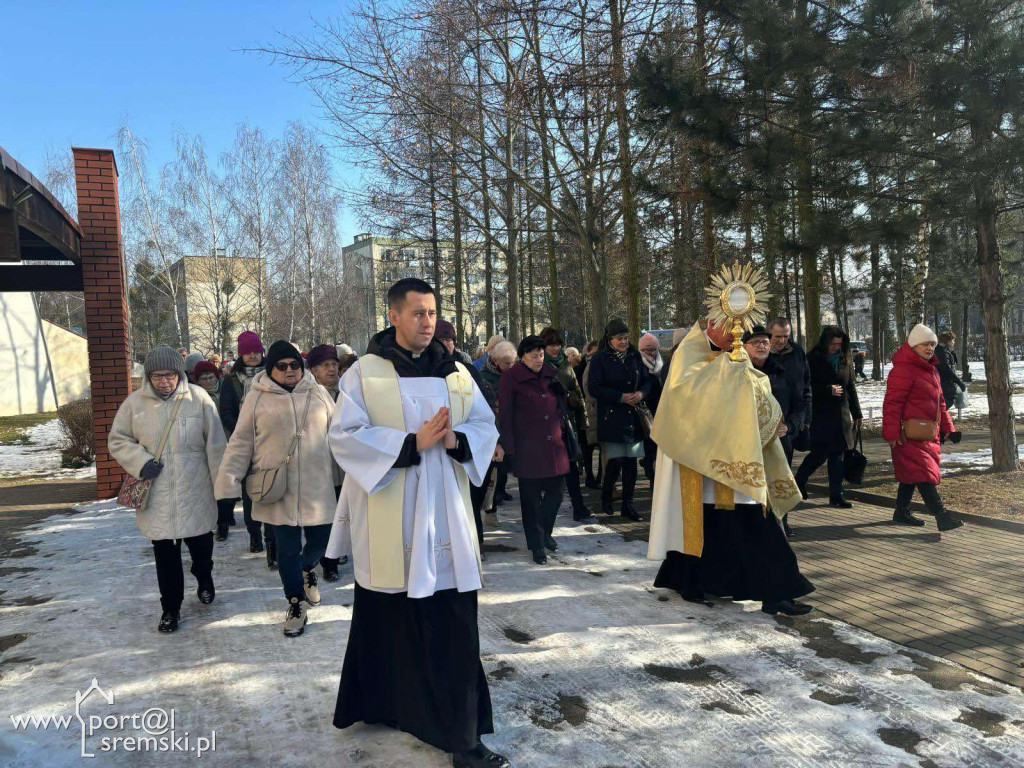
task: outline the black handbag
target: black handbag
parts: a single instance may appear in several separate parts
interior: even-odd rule
[[[583,460],[583,452],[578,440],[576,432],[568,415],[563,415],[561,421],[563,441],[564,441],[570,464]]]
[[[858,427],[854,448],[846,450],[844,456],[844,476],[846,481],[850,483],[859,485],[863,482],[864,474],[868,461],[862,451],[863,447],[862,430]]]

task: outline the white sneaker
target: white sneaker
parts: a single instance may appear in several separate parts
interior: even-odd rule
[[[289,599],[289,606],[284,623],[283,632],[286,637],[295,637],[301,635],[308,620],[305,601],[296,597]]]
[[[315,571],[304,571],[303,576],[305,599],[310,605],[319,605],[321,601],[321,595],[319,590],[317,577]]]

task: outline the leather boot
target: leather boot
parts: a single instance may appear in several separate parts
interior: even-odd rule
[[[894,523],[916,527],[921,527],[925,525],[925,521],[914,516],[911,512],[908,507],[897,506],[892,519]]]
[[[943,509],[936,515],[937,526],[939,531],[946,531],[955,529],[964,525],[963,520],[953,513]]]

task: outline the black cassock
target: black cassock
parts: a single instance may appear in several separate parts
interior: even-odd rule
[[[477,593],[447,589],[425,598],[410,599],[405,593],[393,594],[370,591],[356,584],[353,615],[334,717],[334,726],[343,729],[357,722],[378,723],[402,730],[446,752],[460,752],[474,749],[483,734],[493,733],[492,712],[488,686],[480,659],[477,619]]]
[[[760,504],[737,504],[734,510],[717,509],[711,504],[704,504],[704,546],[700,557],[669,550],[654,583],[655,587],[673,589],[689,599],[701,599],[705,594],[732,598],[736,600],[757,600],[770,603],[798,598],[814,591],[814,586],[800,573],[796,558],[777,520],[771,512],[765,515]]]

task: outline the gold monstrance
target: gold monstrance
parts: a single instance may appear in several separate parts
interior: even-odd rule
[[[737,261],[730,265],[723,265],[719,274],[711,276],[712,285],[706,289],[707,298],[704,303],[708,309],[708,323],[717,327],[722,325],[725,320],[732,320],[733,347],[729,358],[737,362],[746,359],[742,349],[741,338],[745,329],[750,331],[755,324],[763,322],[767,313],[767,301],[771,295],[768,291],[768,281],[761,271],[749,263],[741,264]]]

